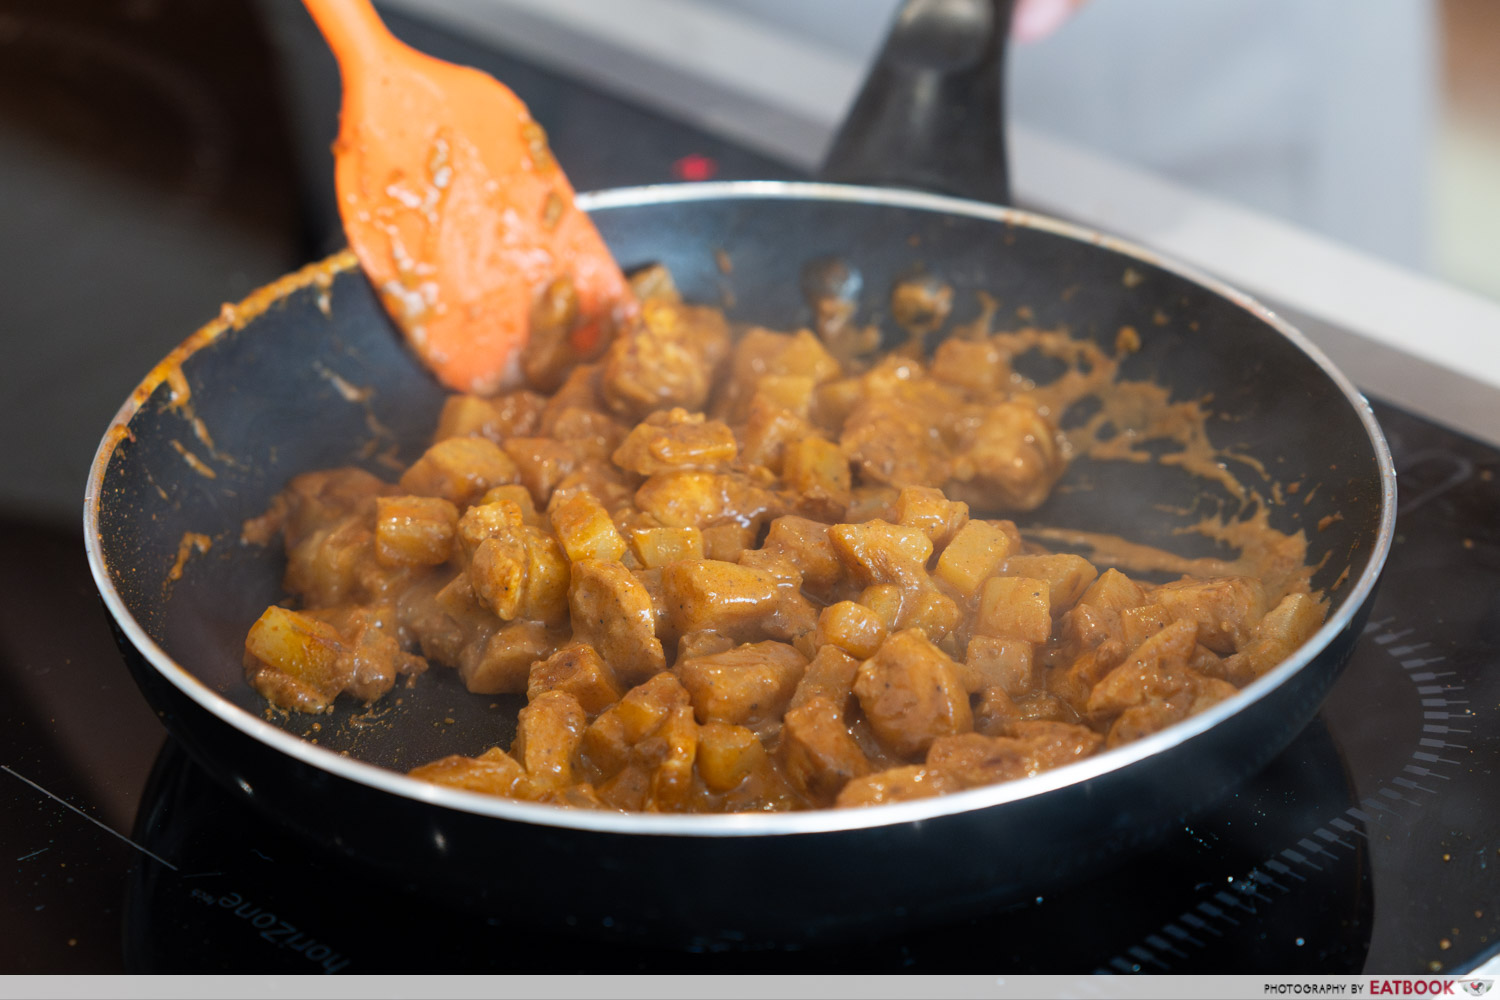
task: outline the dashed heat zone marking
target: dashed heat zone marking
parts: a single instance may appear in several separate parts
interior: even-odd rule
[[[1464,751],[1468,747],[1449,738],[1471,733],[1461,725],[1474,717],[1459,683],[1437,683],[1456,676],[1456,672],[1428,669],[1445,663],[1445,656],[1432,652],[1430,642],[1397,643],[1416,632],[1415,628],[1392,629],[1390,618],[1367,624],[1363,632],[1399,666],[1413,684],[1423,709],[1422,734],[1408,763],[1367,798],[1272,855],[1234,881],[1232,889],[1200,890],[1206,898],[1111,959],[1097,971],[1133,973],[1169,971],[1173,960],[1186,960],[1193,950],[1204,950],[1243,927],[1245,915],[1258,916],[1258,905],[1268,906],[1296,891],[1296,884],[1308,881],[1301,870],[1322,872],[1329,861],[1341,860],[1335,850],[1356,852],[1359,838],[1369,839],[1365,831],[1344,817],[1349,817],[1368,827],[1398,822],[1438,792],[1437,783],[1452,780],[1443,770],[1461,765],[1458,760],[1442,751]],[[1292,885],[1277,881],[1265,872],[1270,872]],[[1277,890],[1269,896],[1262,889]]]

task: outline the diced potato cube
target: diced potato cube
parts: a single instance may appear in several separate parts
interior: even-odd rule
[[[452,395],[445,401],[438,423],[434,440],[475,435],[482,436],[498,443],[509,437],[535,433],[546,399],[534,392],[523,390],[498,397],[488,398],[469,395]]]
[[[752,773],[765,767],[769,759],[762,743],[753,731],[742,726],[713,722],[702,725],[698,731],[697,760],[698,772],[707,787],[714,792],[727,792],[739,786]]]
[[[535,789],[539,791],[559,789],[573,783],[576,757],[580,748],[586,722],[584,711],[572,694],[555,690],[538,693],[519,714],[517,733],[511,752],[523,765]]]
[[[950,500],[938,489],[924,486],[906,486],[899,491],[895,507],[895,515],[900,525],[919,529],[932,541],[935,548],[941,549],[951,542],[968,521],[968,504]]]
[[[1003,573],[1008,576],[1047,581],[1051,614],[1059,616],[1078,601],[1097,576],[1096,568],[1081,556],[1070,554],[1051,554],[1047,555],[1013,555],[1008,558]]]
[[[844,601],[825,607],[819,615],[816,642],[820,646],[831,644],[862,660],[872,656],[887,636],[888,624],[872,609],[856,602]]]
[[[630,544],[637,558],[645,568],[656,568],[684,560],[700,560],[704,558],[704,541],[702,532],[696,527],[679,528],[654,528],[636,529],[630,533]]]
[[[526,690],[531,663],[549,657],[558,644],[558,636],[540,622],[518,621],[507,625],[484,641],[466,647],[459,659],[459,674],[469,692],[480,694],[501,694],[520,693]]]
[[[601,716],[614,714],[622,725],[621,735],[627,744],[634,744],[648,736],[658,728],[673,708],[690,705],[690,696],[677,677],[670,672],[662,672],[627,692],[620,702]]]
[[[270,606],[250,628],[245,643],[246,652],[255,659],[326,694],[329,700],[341,689],[344,680],[339,662],[344,646],[337,630],[330,625],[304,614],[277,606]]]
[[[1084,592],[1077,602],[1081,605],[1124,611],[1139,606],[1147,599],[1141,586],[1116,569],[1110,568],[1105,570]]]
[[[904,629],[913,628],[921,629],[933,642],[939,641],[959,624],[963,614],[955,601],[929,584],[909,588],[903,593],[901,614],[896,627]]]
[[[1086,604],[1081,601],[1060,617],[1057,631],[1070,650],[1082,650],[1096,648],[1106,642],[1124,643],[1120,612],[1110,608]]]
[[[746,331],[736,343],[732,362],[730,419],[738,420],[743,417],[745,400],[741,387],[756,386],[768,376],[794,376],[804,378],[816,385],[838,377],[842,369],[817,336],[806,330],[789,335],[756,327]]]
[[[489,489],[475,506],[487,505],[500,502],[509,502],[515,504],[521,515],[521,523],[535,527],[542,527],[543,523],[529,490],[523,484],[508,484]]]
[[[952,586],[966,597],[975,593],[983,583],[1003,566],[1010,552],[1010,540],[1003,531],[984,521],[968,521],[955,535],[940,555],[935,568],[935,576]]]
[[[1041,643],[1047,642],[1051,632],[1051,619],[1048,581],[1016,576],[990,578],[985,583],[982,591],[980,608],[974,626],[976,634]]]
[[[449,396],[444,402],[434,436],[435,442],[453,437],[482,436],[482,429],[495,418],[494,410],[489,399],[475,395],[461,394]]]
[[[437,784],[480,793],[516,797],[530,797],[531,784],[522,765],[497,746],[474,758],[452,755],[410,770],[410,776]]]
[[[584,491],[572,495],[549,510],[550,522],[569,560],[594,559],[604,561],[619,561],[627,548],[608,512],[591,493]]]
[[[871,609],[884,624],[887,631],[895,631],[901,618],[903,599],[903,590],[894,584],[878,584],[866,588],[860,595],[857,603]]]
[[[559,543],[550,535],[535,528],[524,527],[520,535],[526,550],[527,568],[525,595],[521,610],[523,617],[553,623],[560,623],[566,618],[568,611],[568,596],[571,579],[569,562]]]
[[[833,498],[846,497],[851,487],[851,476],[848,459],[837,445],[820,436],[812,435],[786,444],[783,454],[782,477],[785,487],[797,493],[806,495],[817,493]]]
[[[411,494],[442,497],[462,507],[466,506],[495,486],[516,482],[518,478],[517,466],[500,447],[485,437],[452,437],[438,442],[402,474],[400,487]]]
[[[673,563],[662,568],[662,586],[668,613],[675,627],[682,633],[704,630],[743,632],[777,611],[780,589],[778,579],[768,572],[717,560],[706,559]]]
[[[1033,644],[1024,640],[1000,638],[976,634],[968,643],[965,663],[982,678],[981,687],[999,687],[1012,696],[1022,695],[1037,688]]]
[[[797,690],[792,693],[792,708],[805,704],[815,698],[826,698],[841,710],[854,692],[854,678],[859,676],[859,661],[838,647],[831,645],[819,649],[797,683]]]
[[[768,375],[796,375],[808,377],[816,383],[821,383],[837,377],[843,372],[839,362],[831,355],[818,337],[808,330],[804,329],[795,332],[779,356],[774,359],[767,370]]]
[[[874,656],[862,663],[853,689],[879,742],[898,756],[908,757],[925,752],[936,737],[971,731],[973,723],[968,694],[953,661],[918,629],[909,629],[890,636]]]
[[[632,742],[626,739],[626,729],[623,721],[613,709],[607,709],[596,717],[585,729],[582,742],[582,751],[589,763],[605,777],[613,776],[629,763]]]
[[[618,810],[637,812],[644,811],[648,806],[651,789],[652,771],[645,763],[632,762],[623,766],[607,781],[598,787],[598,796],[608,807]]]
[[[532,664],[528,675],[527,696],[533,700],[545,691],[560,690],[572,695],[589,716],[596,715],[620,699],[621,693],[612,671],[593,648],[585,644],[574,644],[559,650],[550,657]]]
[[[754,395],[762,397],[773,405],[791,412],[804,419],[809,416],[816,384],[812,377],[801,375],[762,375],[755,383]]]
[[[849,780],[870,771],[870,762],[845,726],[840,707],[825,696],[818,696],[786,712],[778,749],[785,772],[792,786],[819,805],[830,803]]]
[[[789,702],[808,662],[793,646],[773,641],[764,641],[740,646],[725,652],[678,662],[674,669],[689,694],[700,721],[750,725],[777,718]]]
[[[443,498],[406,496],[402,497],[377,497],[376,505],[375,552],[378,560],[386,566],[442,564],[450,557],[458,520],[458,509],[449,501]]]

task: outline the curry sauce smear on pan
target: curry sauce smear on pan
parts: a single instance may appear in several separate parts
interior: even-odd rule
[[[301,474],[244,533],[250,541],[284,540],[287,588],[301,610],[271,606],[248,632],[245,662],[250,683],[276,707],[322,713],[342,694],[371,703],[432,664],[457,670],[470,692],[526,694],[513,744],[421,765],[412,775],[464,789],[581,808],[695,812],[786,810],[894,802],[1028,776],[1149,734],[1223,700],[1285,658],[1321,626],[1325,604],[1310,588],[1304,537],[1271,530],[1262,503],[1254,516],[1205,521],[1197,529],[1237,547],[1237,560],[1188,560],[1100,535],[1055,531],[1050,540],[1095,556],[1048,552],[1004,517],[1040,506],[1075,456],[1145,462],[1144,440],[1170,438],[1179,449],[1158,459],[1215,482],[1252,510],[1256,504],[1208,441],[1202,404],[1171,401],[1164,387],[1119,379],[1119,360],[1139,342],[1123,330],[1114,354],[1055,330],[992,332],[993,308],[925,352],[922,338],[945,322],[952,298],[932,284],[900,286],[891,304],[913,341],[889,353],[836,302],[818,310],[818,333],[748,329],[735,339],[719,310],[683,302],[661,268],[633,277],[642,313],[593,358],[566,350],[567,288],[543,298],[558,336],[540,335],[522,364],[533,387],[490,398],[456,395],[446,401],[432,446],[392,484],[354,467]],[[1042,386],[1016,372],[1012,361],[1031,351],[1062,362],[1063,374]],[[1075,428],[1059,430],[1060,413],[1089,397],[1098,408]],[[1131,565],[1186,574],[1165,584],[1127,577]]]

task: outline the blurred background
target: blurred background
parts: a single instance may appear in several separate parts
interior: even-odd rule
[[[0,308],[10,352],[0,375],[0,512],[13,524],[55,524],[76,532],[88,462],[110,416],[156,359],[231,300],[339,243],[327,196],[338,94],[336,73],[297,0],[0,0]],[[1044,38],[1013,47],[1009,101],[1017,126],[1191,192],[1226,201],[1449,285],[1500,300],[1500,4],[1492,0],[1089,0]],[[897,0],[395,0],[381,6],[396,30],[423,49],[488,67],[530,102],[579,188],[702,177],[797,177],[811,172],[886,31]],[[1017,196],[1049,187],[1017,158]],[[1492,331],[1472,331],[1476,344],[1495,343]]]

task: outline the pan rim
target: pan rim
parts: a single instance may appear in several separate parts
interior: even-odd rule
[[[153,669],[195,704],[239,732],[306,765],[375,790],[460,812],[547,827],[631,836],[736,837],[836,833],[938,819],[1019,802],[1131,768],[1192,739],[1245,710],[1299,673],[1348,626],[1375,588],[1394,540],[1396,476],[1388,444],[1365,397],[1304,334],[1256,299],[1195,268],[1099,231],[1024,210],[901,189],[790,181],[725,181],[616,188],[577,195],[578,206],[588,211],[715,199],[814,200],[882,205],[975,218],[1038,230],[1101,247],[1175,274],[1235,304],[1273,328],[1317,364],[1354,410],[1372,445],[1380,478],[1381,517],[1371,557],[1335,614],[1289,658],[1224,702],[1146,738],[1026,779],[976,788],[928,799],[855,809],[717,815],[612,813],[528,803],[440,786],[335,753],[299,738],[234,705],[169,656],[129,612],[114,585],[99,538],[99,509],[105,474],[124,428],[165,376],[162,363],[150,372],[116,413],[95,455],[84,498],[85,545],[93,579],[112,618]],[[295,290],[355,267],[351,253],[343,251],[253,292],[237,312],[250,316]],[[188,338],[171,356],[178,364],[233,325],[237,309],[227,306],[224,315]]]

